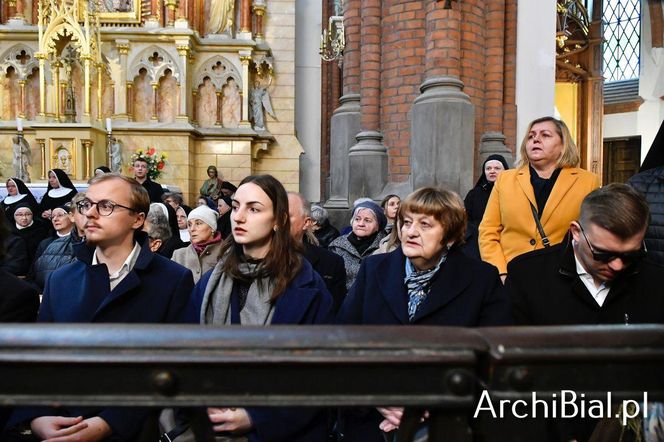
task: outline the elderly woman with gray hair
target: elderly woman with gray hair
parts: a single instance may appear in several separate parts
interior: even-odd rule
[[[346,288],[349,289],[352,285],[359,270],[361,262],[363,258],[372,254],[379,246],[381,240],[384,236],[384,231],[387,221],[382,208],[372,201],[363,201],[355,206],[351,220],[351,232],[346,235],[340,236],[333,241],[329,246],[329,250],[339,255],[343,258],[346,270]]]

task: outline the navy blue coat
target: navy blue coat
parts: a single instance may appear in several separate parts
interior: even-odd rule
[[[326,416],[319,409],[283,407],[274,408],[248,407],[246,409],[251,418],[254,428],[247,436],[250,442],[318,442],[327,440]],[[320,276],[314,271],[306,259],[302,259],[302,268],[284,292],[277,299],[271,325],[300,325],[329,323],[332,318],[332,298]],[[191,306],[187,315],[190,322],[199,322],[203,297],[213,269],[205,273],[196,285],[191,300]]]
[[[495,267],[486,263],[466,256],[460,250],[453,248],[433,280],[429,294],[423,302],[411,323],[408,317],[408,296],[405,284],[405,257],[399,248],[390,253],[370,256],[364,259],[357,276],[337,316],[338,322],[344,324],[459,326],[468,327],[502,325],[511,324],[510,308],[508,297]],[[378,425],[384,418],[374,409],[354,409],[345,412],[339,426],[346,442],[385,442]]]
[[[369,256],[363,261],[357,277],[346,298],[337,316],[339,322],[343,324],[386,325],[391,324],[457,326],[469,327],[503,325],[511,323],[510,308],[508,298],[495,267],[486,263],[468,257],[455,248],[451,250],[446,260],[433,280],[429,294],[420,307],[412,323],[409,322],[407,310],[408,300],[407,290],[404,282],[405,274],[405,258],[400,247],[391,253]]]
[[[93,266],[91,264],[95,248],[82,243],[74,246],[77,260],[51,273],[47,279],[39,315],[38,322],[72,323],[183,323],[183,315],[193,288],[193,280],[191,271],[176,263],[150,252],[145,235],[140,232],[136,235],[143,245],[134,267],[111,292],[107,268],[104,264]],[[16,422],[44,415],[82,416],[86,418],[96,416],[103,418],[113,430],[113,440],[132,441],[141,429],[149,411],[145,409],[99,408],[71,408],[52,410],[24,409],[16,412],[20,419],[12,419]]]

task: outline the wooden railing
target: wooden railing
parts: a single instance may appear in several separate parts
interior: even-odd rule
[[[111,325],[5,325],[0,327],[0,402],[5,405],[104,405],[190,408],[224,404],[239,406],[323,406],[327,407],[404,405],[407,410],[395,440],[412,441],[423,410],[429,410],[427,424],[430,441],[467,441],[473,425],[473,413],[484,390],[494,399],[529,400],[535,391],[543,398],[567,389],[590,398],[603,398],[611,391],[615,400],[639,397],[646,391],[650,401],[664,400],[664,326],[520,327],[469,329],[438,327],[355,327],[313,326],[231,327]],[[193,428],[202,441],[211,436],[209,425],[199,416]]]

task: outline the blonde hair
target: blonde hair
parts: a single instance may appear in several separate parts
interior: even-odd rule
[[[94,184],[100,183],[112,180],[120,180],[126,182],[130,187],[130,207],[137,213],[142,213],[147,216],[150,206],[150,199],[147,190],[139,183],[135,179],[116,173],[108,173],[92,177],[88,182],[90,186]]]
[[[516,168],[524,167],[530,164],[528,159],[526,147],[529,135],[534,125],[544,122],[550,122],[554,124],[556,132],[561,138],[563,146],[563,150],[561,155],[557,162],[556,166],[559,168],[574,167],[578,167],[580,163],[580,154],[578,148],[575,143],[567,126],[562,120],[546,116],[548,117],[542,117],[532,121],[528,126],[520,147],[520,159]]]

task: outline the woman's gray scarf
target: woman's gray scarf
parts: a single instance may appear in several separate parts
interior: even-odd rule
[[[246,263],[239,264],[239,271],[252,280],[244,307],[240,312],[241,325],[267,325],[271,322],[274,311],[274,306],[270,299],[275,286],[273,281],[262,272],[262,264]],[[226,325],[231,325],[231,296],[233,289],[233,278],[225,274],[222,269],[224,260],[222,257],[213,270],[205,290],[200,315],[201,324]]]

